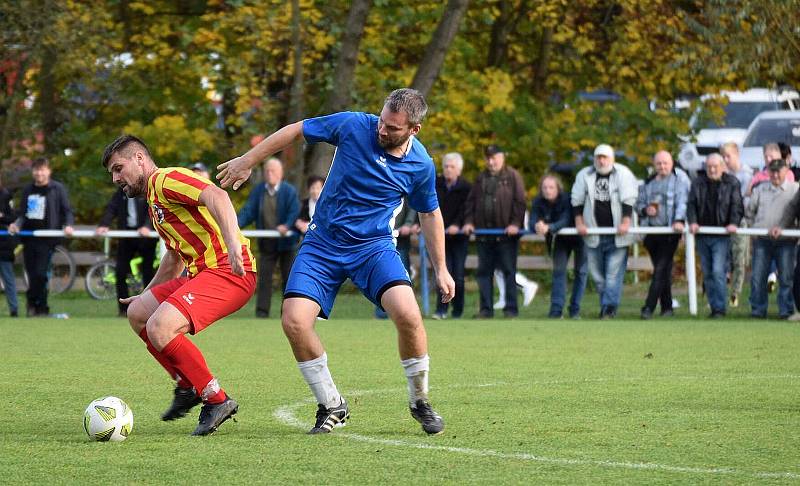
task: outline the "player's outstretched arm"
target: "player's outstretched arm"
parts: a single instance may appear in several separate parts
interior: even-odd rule
[[[214,185],[209,185],[200,193],[199,201],[208,208],[210,214],[215,220],[221,231],[225,243],[228,250],[228,259],[231,266],[231,272],[242,277],[245,273],[243,264],[242,247],[242,243],[239,239],[239,230],[236,213],[229,197],[225,191]]]
[[[445,252],[443,219],[439,207],[431,213],[419,213],[420,226],[422,230],[435,274],[438,287],[442,295],[442,302],[446,303],[453,299],[455,295],[455,284],[453,279],[447,269],[445,261]]]
[[[252,168],[262,161],[290,145],[298,136],[302,135],[302,120],[282,128],[270,135],[243,155],[230,160],[217,166],[219,172],[216,177],[223,188],[231,187],[236,190],[249,178]]]

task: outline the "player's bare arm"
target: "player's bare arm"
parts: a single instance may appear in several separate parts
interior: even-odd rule
[[[220,182],[222,188],[232,187],[235,191],[250,177],[251,169],[262,161],[289,146],[297,137],[302,135],[303,125],[302,120],[285,126],[272,134],[244,154],[221,164],[216,167],[219,171],[216,177]]]
[[[455,295],[455,284],[453,279],[447,269],[445,261],[444,226],[440,209],[438,208],[431,213],[419,213],[419,218],[421,227],[437,280],[437,284],[442,294],[442,302],[446,303],[453,299]]]
[[[185,266],[180,256],[177,252],[168,249],[164,254],[157,270],[151,281],[141,294],[131,296],[127,298],[120,298],[119,302],[123,304],[129,304],[142,295],[152,287],[179,277],[183,271]]]
[[[245,275],[242,252],[242,243],[239,239],[239,230],[235,210],[227,193],[218,187],[213,185],[209,185],[200,193],[199,201],[208,208],[211,215],[215,220],[220,228],[223,238],[228,250],[228,259],[231,266],[231,272],[236,275],[243,276]]]

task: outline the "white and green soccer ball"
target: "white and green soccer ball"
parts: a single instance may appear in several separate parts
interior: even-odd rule
[[[85,431],[90,438],[96,441],[124,441],[130,434],[133,427],[133,412],[124,401],[117,397],[109,396],[93,400],[85,410],[83,423]]]

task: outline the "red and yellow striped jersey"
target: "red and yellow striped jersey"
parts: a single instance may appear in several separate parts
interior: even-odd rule
[[[201,178],[189,169],[172,167],[157,169],[150,177],[147,184],[147,194],[148,210],[154,226],[165,243],[167,248],[179,253],[191,278],[205,268],[229,268],[228,251],[219,226],[206,207],[199,202],[200,193],[210,184],[208,180]],[[255,259],[250,249],[250,241],[239,232],[239,240],[242,245],[243,264],[245,271],[256,271]]]

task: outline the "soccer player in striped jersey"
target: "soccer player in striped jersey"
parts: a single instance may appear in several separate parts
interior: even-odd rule
[[[131,135],[123,135],[106,147],[102,161],[112,178],[128,197],[145,197],[154,227],[166,244],[167,250],[155,275],[146,289],[139,295],[119,300],[129,305],[127,315],[132,329],[145,342],[150,353],[176,382],[172,405],[162,416],[162,420],[173,420],[182,417],[197,404],[203,402],[198,425],[191,435],[208,435],[238,411],[238,403],[227,395],[209,369],[201,352],[184,334],[196,334],[216,321],[240,309],[254,293],[256,280],[256,265],[248,240],[240,233],[234,208],[226,192],[209,181],[184,168],[157,168],[145,143]],[[185,268],[188,276],[181,276]]]
[[[242,156],[219,165],[221,186],[237,188],[249,177],[250,169],[261,161],[284,148],[301,135],[310,143],[324,141],[338,148],[304,240],[293,265],[284,294],[282,324],[302,374],[318,402],[316,421],[309,433],[329,433],[336,425],[343,425],[349,416],[349,406],[336,388],[327,365],[327,355],[314,328],[316,316],[328,317],[339,287],[349,277],[368,299],[387,311],[397,328],[400,359],[407,378],[411,414],[429,435],[443,432],[444,422],[428,401],[429,360],[426,333],[409,277],[393,244],[393,221],[405,196],[411,207],[417,211],[444,302],[451,300],[455,293],[455,284],[447,270],[444,258],[444,229],[435,188],[435,167],[425,148],[416,137],[427,109],[423,96],[413,89],[399,89],[388,95],[380,116],[349,112],[308,119],[283,127]]]

